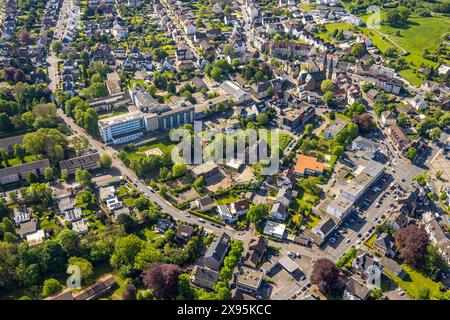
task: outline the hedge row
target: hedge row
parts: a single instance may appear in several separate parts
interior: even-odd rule
[[[221,225],[226,225],[225,222],[217,218],[212,217],[197,211],[190,209],[188,209],[188,212],[196,216],[198,216],[205,219],[205,220],[209,220],[209,221],[217,223]]]

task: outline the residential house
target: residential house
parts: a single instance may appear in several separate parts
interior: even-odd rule
[[[399,151],[403,151],[410,142],[409,138],[406,135],[403,131],[397,124],[394,124],[388,127],[388,133],[392,140],[393,140],[394,144]]]
[[[419,95],[416,95],[415,97],[410,100],[411,105],[418,111],[420,112],[424,110],[428,107],[428,103]]]
[[[200,258],[197,264],[200,266],[206,267],[218,271],[222,264],[226,254],[229,248],[231,239],[229,235],[225,233],[221,235],[216,237],[210,245],[205,253],[202,258]]]
[[[42,176],[45,169],[50,167],[49,159],[44,159],[42,160],[38,160],[18,165],[0,169],[0,185],[3,185],[11,183],[18,182],[22,180],[25,180],[27,176],[30,172],[38,176]]]
[[[318,235],[323,239],[325,239],[328,235],[332,233],[332,232],[337,226],[339,221],[336,217],[329,215],[327,215],[323,217],[322,218],[319,222],[312,230],[313,233]]]
[[[214,202],[210,196],[205,196],[203,197],[198,199],[194,201],[194,204],[195,208],[201,212],[206,212],[211,211],[214,207]]]
[[[206,267],[199,266],[195,265],[193,270],[189,279],[192,284],[197,287],[212,290],[214,289],[214,287],[219,279],[219,272],[214,270],[212,270]]]
[[[387,127],[391,125],[396,124],[396,119],[392,112],[393,111],[388,110],[381,112],[381,121],[383,125]]]
[[[379,144],[373,141],[361,136],[358,136],[352,143],[352,150],[361,150],[365,151],[374,155],[375,154],[379,151]]]
[[[402,228],[406,227],[408,223],[408,219],[406,214],[404,212],[398,211],[393,213],[389,216],[387,220],[387,224],[392,230],[397,231]]]
[[[22,204],[17,207],[14,207],[13,209],[14,219],[14,223],[15,221],[16,225],[20,225],[22,223],[27,222],[31,220],[31,208],[29,208],[26,206]]]
[[[339,118],[335,118],[332,124],[328,125],[324,130],[324,138],[328,140],[332,139],[347,126],[347,122],[344,120]]]
[[[252,268],[256,268],[263,257],[266,251],[268,245],[268,241],[264,236],[259,236],[257,239],[253,238],[250,240],[244,252],[243,257],[243,265]]]
[[[80,236],[87,234],[89,227],[88,229],[88,224],[86,220],[82,219],[72,222],[72,230],[74,230]]]
[[[348,282],[346,284],[343,296],[344,301],[345,300],[367,300],[369,296],[370,292],[370,290],[367,286],[353,278],[350,278]]]
[[[39,221],[35,219],[33,219],[26,222],[21,223],[16,231],[17,234],[23,239],[25,239],[27,235],[35,233],[39,228]]]
[[[182,242],[186,242],[190,240],[194,234],[195,232],[195,228],[185,224],[178,224],[176,232],[176,236],[178,240]]]
[[[373,248],[375,252],[381,256],[387,256],[392,258],[396,256],[395,242],[394,238],[390,235],[386,233],[380,233],[377,237],[373,244]]]
[[[290,205],[292,201],[292,189],[287,187],[283,187],[281,188],[280,188],[277,194],[277,201],[282,204],[286,207],[288,208]]]
[[[249,294],[257,297],[262,282],[263,272],[243,266],[241,266],[238,270],[237,274],[235,276],[235,280],[236,288]]]
[[[276,222],[268,220],[267,219],[263,232],[265,234],[280,239],[284,238],[286,229],[286,225]]]
[[[236,216],[239,217],[246,214],[248,212],[249,208],[249,202],[245,199],[241,199],[234,202],[230,205],[230,210],[231,214]]]
[[[429,235],[431,241],[434,245],[439,246],[448,242],[449,240],[445,233],[439,224],[437,220],[433,219],[425,225],[425,229]]]
[[[287,208],[282,203],[278,203],[278,202],[274,204],[271,209],[270,214],[273,219],[280,221],[285,221],[288,215]]]
[[[159,219],[156,224],[155,227],[155,231],[162,234],[164,233],[173,227],[173,223],[170,221],[166,219]]]
[[[365,279],[369,278],[372,274],[377,273],[381,270],[380,266],[377,260],[375,260],[373,256],[369,253],[367,252],[363,252],[356,256],[356,257],[352,263],[352,268],[355,274],[359,276],[364,279]]]
[[[383,269],[388,271],[401,279],[405,278],[406,274],[406,273],[402,267],[394,260],[387,257],[382,257],[380,261],[380,262],[383,267]]]

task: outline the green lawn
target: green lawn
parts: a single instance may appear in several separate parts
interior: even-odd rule
[[[227,196],[219,199],[215,202],[219,205],[230,204],[238,200],[239,200],[240,197],[238,195],[234,195],[230,194]]]
[[[410,66],[410,69],[399,71],[399,74],[414,85],[419,86],[423,80],[417,73],[421,63],[430,66],[436,67],[439,63],[427,60],[422,57],[423,51],[427,48],[433,50],[437,44],[443,41],[442,35],[446,33],[450,32],[450,19],[443,17],[411,17],[407,25],[399,28],[389,26],[382,24],[380,31],[384,34],[388,35],[392,40],[407,51],[409,55],[403,56]],[[359,30],[371,38],[372,42],[381,52],[385,52],[388,48],[397,47],[390,41],[375,30],[364,27],[358,27]],[[332,23],[325,25],[327,32],[316,34],[321,38],[332,43],[335,41],[328,34],[336,29],[349,30],[355,27],[347,23]],[[360,17],[366,22],[368,15]],[[385,15],[382,11],[382,20]]]
[[[433,297],[435,294],[439,293],[439,284],[410,267],[404,264],[401,265],[407,274],[403,280],[390,273],[389,271],[385,270],[386,274],[396,282],[404,291],[408,293],[412,298],[421,300],[426,299],[427,294],[425,293],[429,292],[429,298]]]
[[[136,152],[130,153],[128,153],[128,157],[130,160],[142,158],[145,154],[145,151],[152,149],[158,148],[159,149],[164,153],[168,153],[170,154],[172,150],[175,146],[174,142],[167,138],[162,140],[151,142],[142,146],[138,147]]]
[[[146,238],[148,241],[152,241],[156,239],[157,238],[161,237],[162,235],[150,229],[145,229],[144,233]]]
[[[372,248],[373,244],[377,237],[377,233],[375,231],[370,238],[365,242],[364,243],[367,247]]]
[[[292,139],[293,138],[289,135],[285,133],[279,131],[279,146],[281,150],[284,150],[288,145]],[[269,145],[271,144],[272,134],[271,136],[271,131],[268,130],[267,133],[267,140],[266,140]]]
[[[28,155],[24,157],[24,161],[22,162],[20,159],[16,158],[8,159],[8,163],[9,167],[18,165],[34,161],[39,160],[38,156],[34,155]],[[3,168],[4,167],[6,167],[6,165],[4,161],[2,163]]]
[[[326,24],[324,25],[327,30],[326,32],[322,32],[315,35],[317,36],[325,41],[332,43],[336,42],[335,41],[329,34],[335,30],[340,30],[347,31],[352,29],[356,27],[348,23],[342,22],[338,22],[340,23],[332,23]]]
[[[382,25],[380,31],[388,36],[399,45],[405,49],[409,54],[404,57],[412,69],[400,71],[399,74],[409,81],[414,85],[419,85],[424,80],[417,75],[417,71],[420,67],[420,63],[430,66],[436,67],[438,63],[422,58],[423,50],[427,48],[434,49],[438,43],[443,41],[442,36],[445,32],[450,32],[450,20],[445,17],[415,17],[409,19],[409,23],[405,26],[400,28],[396,28],[385,25]],[[374,45],[376,45],[382,52],[386,51],[389,47],[395,47],[388,39],[384,39],[377,31],[366,28],[362,28],[363,32],[371,38]],[[367,19],[367,15],[362,17],[365,22]],[[382,20],[385,13],[382,12]],[[398,36],[395,32],[399,32]]]

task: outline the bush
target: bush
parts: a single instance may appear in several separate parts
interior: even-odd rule
[[[225,222],[220,219],[213,217],[207,215],[197,211],[190,209],[189,208],[188,212],[193,215],[198,216],[205,219],[205,220],[209,220],[209,221],[217,223],[221,225],[225,225]]]

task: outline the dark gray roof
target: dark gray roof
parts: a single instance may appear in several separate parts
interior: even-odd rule
[[[30,171],[39,169],[40,170],[44,169],[45,168],[50,167],[50,164],[48,159],[42,159],[44,160],[39,160],[27,163],[2,169],[0,169],[0,178],[1,178],[14,174],[30,172]]]
[[[211,269],[199,266],[195,266],[191,278],[193,284],[202,287],[210,289],[213,289],[219,277],[219,273],[217,271],[211,270]]]
[[[84,168],[93,164],[97,163],[100,159],[100,155],[97,151],[96,153],[94,153],[61,161],[59,162],[61,170],[64,169],[70,170],[76,168]]]
[[[222,262],[227,252],[230,242],[230,237],[228,234],[224,233],[219,237],[216,237],[208,248],[204,256],[206,258],[212,257],[213,258],[218,262]]]
[[[375,241],[375,244],[380,247],[386,250],[393,248],[394,244],[394,240],[392,236],[386,233],[380,233]]]
[[[0,139],[0,148],[2,148],[6,150],[9,148],[13,147],[16,144],[22,144],[23,142],[24,135],[18,135],[20,136],[15,136],[2,139]]]
[[[349,293],[363,300],[367,299],[368,296],[370,292],[370,289],[366,286],[358,282],[352,278],[347,282],[345,290]]]

